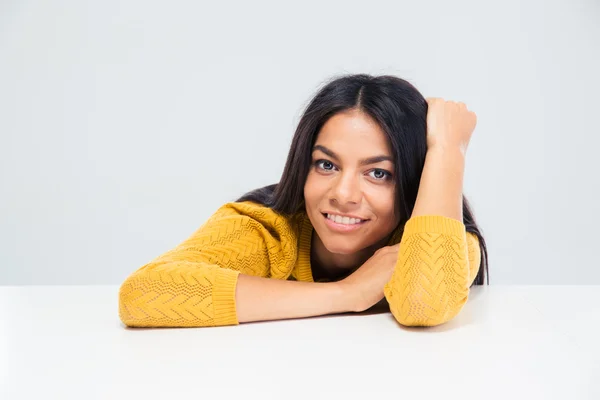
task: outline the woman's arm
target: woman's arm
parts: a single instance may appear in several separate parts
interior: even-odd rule
[[[448,321],[456,316],[467,301],[470,287],[477,274],[481,258],[477,236],[467,232],[462,221],[462,190],[465,161],[463,153],[457,149],[440,147],[428,150],[416,202],[413,213],[407,222],[401,242],[400,251],[394,274],[386,286],[385,293],[392,313],[401,324],[412,326],[434,326]]]
[[[335,283],[322,283],[287,281],[285,271],[291,270],[297,258],[294,228],[269,209],[247,204],[230,204],[222,207],[199,229],[184,242],[132,273],[122,284],[119,293],[119,315],[123,323],[132,327],[190,327],[232,325],[242,322],[314,316],[346,311],[345,295]]]
[[[466,151],[477,121],[476,114],[466,108],[466,104],[435,98],[428,98],[427,127],[427,152],[415,205],[411,217],[406,224],[401,243],[400,252],[392,279],[386,284],[384,292],[393,314],[402,325],[429,326],[438,325],[448,321],[458,314],[468,299],[469,289],[477,273],[480,261],[479,246],[476,236],[466,233],[462,212],[462,198]]]
[[[192,327],[233,325],[245,322],[309,317],[349,311],[346,293],[342,291],[336,282],[322,283],[290,281],[247,275],[215,265],[187,263],[159,265],[146,273],[133,275],[122,285],[119,296],[119,312],[121,319],[128,327]]]

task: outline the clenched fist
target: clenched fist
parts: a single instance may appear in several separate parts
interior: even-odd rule
[[[476,113],[468,110],[465,104],[461,102],[447,101],[441,98],[427,98],[428,107],[427,118],[427,142],[428,150],[436,146],[447,147],[458,147],[465,154],[477,121]]]

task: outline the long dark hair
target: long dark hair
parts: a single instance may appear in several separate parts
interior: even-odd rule
[[[235,201],[251,201],[267,206],[280,214],[291,216],[304,209],[304,187],[311,164],[312,147],[321,128],[327,120],[337,113],[349,110],[359,110],[375,120],[387,136],[395,159],[396,204],[400,205],[401,216],[399,226],[402,230],[411,213],[415,204],[427,151],[427,138],[426,121],[428,106],[427,101],[415,87],[405,80],[391,75],[375,76],[364,74],[337,76],[325,84],[316,94],[305,109],[295,132],[284,169],[279,183],[256,189],[245,194]],[[471,232],[478,237],[481,253],[481,264],[473,285],[483,285],[485,277],[489,286],[488,258],[486,242],[476,222],[466,197],[463,194],[463,221],[467,232]]]

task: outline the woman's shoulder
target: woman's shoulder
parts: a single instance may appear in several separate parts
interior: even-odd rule
[[[301,212],[290,216],[282,214],[265,205],[251,201],[244,201],[242,202],[229,202],[222,205],[209,219],[206,223],[214,223],[218,221],[226,221],[233,222],[237,220],[253,224],[257,226],[261,226],[273,233],[277,233],[277,236],[288,235],[296,236],[302,220]]]
[[[213,217],[218,216],[235,216],[237,215],[250,217],[258,221],[273,222],[274,220],[285,219],[291,219],[277,212],[268,206],[251,201],[243,201],[241,202],[228,202],[222,205],[213,215]]]
[[[252,201],[244,201],[240,202],[228,202],[224,204],[219,208],[217,212],[222,212],[226,214],[230,214],[251,215],[255,216],[259,218],[265,218],[269,219],[278,217],[280,215],[271,208],[269,206]]]

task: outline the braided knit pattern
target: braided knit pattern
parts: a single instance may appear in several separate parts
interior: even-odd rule
[[[413,228],[406,231],[401,241],[399,257],[393,276],[386,286],[384,291],[390,305],[390,310],[400,324],[411,326],[435,326],[448,321],[458,314],[468,299],[469,288],[477,274],[480,262],[480,251],[477,237],[470,233],[457,234],[453,232],[442,233],[422,231]],[[446,219],[451,225],[453,220]]]
[[[122,321],[129,326],[142,327],[167,326],[208,326],[215,325],[215,314],[212,298],[212,291],[218,266],[202,263],[181,261],[176,263],[162,262],[151,263],[129,278],[121,287],[120,291],[119,314]]]

